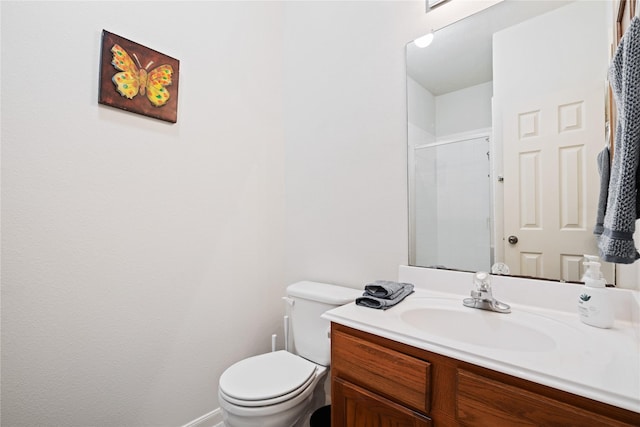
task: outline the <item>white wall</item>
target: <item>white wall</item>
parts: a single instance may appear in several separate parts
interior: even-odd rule
[[[282,87],[282,3],[162,2],[162,11],[150,15],[150,2],[2,2],[2,423],[7,426],[179,426],[217,408],[216,383],[223,369],[241,357],[269,350],[271,333],[279,331],[284,287],[284,153]],[[181,61],[178,123],[173,125],[97,104],[100,35],[103,28],[175,57]]]
[[[407,76],[407,98],[408,146],[413,147],[433,142],[436,140],[436,98],[430,92],[409,76]]]
[[[406,171],[407,141],[406,88],[404,49],[406,43],[424,32],[424,2],[357,2],[292,2],[287,5],[285,19],[285,77],[284,82],[286,157],[286,242],[287,282],[304,278],[339,283],[361,288],[368,280],[396,278],[398,265],[408,260]]]
[[[457,134],[491,128],[492,123],[491,106],[491,101],[493,94],[493,83],[489,81],[436,97],[436,134],[438,139],[445,138],[453,134]]]
[[[423,2],[161,2],[164,27],[148,13],[152,2],[1,2],[2,10],[2,422],[8,426],[180,426],[217,408],[216,386],[220,373],[234,361],[269,349],[271,333],[281,331],[282,296],[286,283],[305,278],[359,286],[369,279],[397,277],[397,265],[406,263],[406,130],[404,44],[429,29]],[[178,123],[174,125],[97,105],[100,32],[104,28],[181,60]]]
[[[578,83],[589,83],[595,81],[605,81],[607,73],[610,45],[608,40],[607,27],[610,19],[606,12],[608,6],[606,1],[581,0],[494,34],[494,98],[501,100],[512,94],[523,95],[538,95],[542,92],[553,92]],[[535,73],[535,79],[528,78],[523,85],[523,76]],[[522,49],[522,40],[527,40],[526,49]],[[547,27],[549,31],[539,31],[539,27]],[[544,58],[547,62],[540,66],[540,58]],[[581,20],[574,19],[579,12]],[[556,50],[550,50],[548,46],[555,46]],[[557,38],[557,34],[562,34],[562,38]],[[582,50],[574,48],[582,45]]]

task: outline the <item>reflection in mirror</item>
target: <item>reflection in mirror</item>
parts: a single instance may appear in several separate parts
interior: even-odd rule
[[[612,1],[513,1],[507,0],[435,32],[433,41],[427,48],[419,48],[412,42],[406,47],[407,75],[411,265],[472,271],[489,271],[494,262],[505,262],[514,275],[580,282],[583,274],[583,254],[598,254],[596,240],[593,234],[600,184],[596,161],[597,155],[606,145],[606,82],[612,34]],[[603,270],[608,283],[614,283],[613,265],[605,264]]]

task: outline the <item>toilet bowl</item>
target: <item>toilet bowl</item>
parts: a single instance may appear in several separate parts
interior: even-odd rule
[[[324,388],[317,386],[323,384],[328,369],[291,353],[282,350],[252,357],[241,361],[228,368],[221,377],[218,391],[225,427],[278,427],[298,425],[308,413],[324,404]]]
[[[302,427],[309,418],[312,412],[325,404],[324,381],[327,375],[330,357],[329,322],[320,318],[321,314],[330,309],[354,301],[361,292],[348,288],[314,282],[297,282],[287,288],[287,300],[291,303],[290,311],[291,327],[297,355],[284,350],[257,355],[240,361],[227,368],[220,378],[218,390],[218,396],[225,427]]]

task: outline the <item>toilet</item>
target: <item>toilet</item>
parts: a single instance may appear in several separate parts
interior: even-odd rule
[[[225,370],[219,379],[218,396],[225,427],[295,427],[302,426],[313,411],[325,404],[324,380],[327,374],[330,361],[330,323],[320,317],[325,311],[354,301],[363,292],[354,289],[310,281],[301,281],[288,286],[286,299],[290,305],[290,328],[292,333],[295,353],[283,350],[263,354],[247,358],[234,364]]]

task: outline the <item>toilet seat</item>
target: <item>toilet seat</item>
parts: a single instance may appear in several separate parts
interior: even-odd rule
[[[230,403],[241,406],[253,407],[273,405],[293,398],[304,391],[315,380],[317,365],[301,357],[282,350],[248,358],[236,363],[227,369],[222,375],[219,382],[219,390],[222,397]]]

